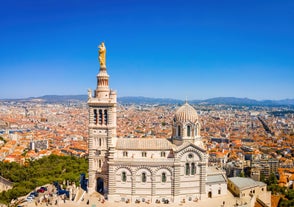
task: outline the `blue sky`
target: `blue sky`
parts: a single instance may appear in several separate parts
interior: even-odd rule
[[[17,98],[48,95],[64,95],[87,94],[87,88],[96,88],[96,78],[99,68],[97,57],[97,45],[104,40],[107,48],[107,67],[110,78],[110,87],[118,91],[118,96],[138,96],[189,99],[201,99],[232,96],[259,99],[275,99],[294,98],[294,1],[272,0],[241,0],[163,1],[157,0],[91,1],[73,0],[21,1],[21,0],[0,1],[0,68],[1,72],[0,91],[0,98]]]

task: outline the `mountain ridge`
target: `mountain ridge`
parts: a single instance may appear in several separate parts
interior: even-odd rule
[[[192,104],[198,104],[207,105],[214,104],[237,105],[267,105],[265,106],[271,105],[275,106],[276,105],[294,105],[294,99],[269,100],[257,100],[248,98],[226,97],[217,97],[201,100],[189,100],[188,102]],[[50,103],[64,103],[74,101],[87,101],[87,95],[43,95],[45,96],[34,97],[15,99],[0,99],[0,101],[16,101],[21,102],[36,101]],[[124,97],[118,97],[118,102],[122,104],[181,104],[185,102],[179,99],[167,98],[155,98],[139,96],[126,96]]]

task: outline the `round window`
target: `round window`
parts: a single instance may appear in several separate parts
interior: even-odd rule
[[[191,154],[188,154],[188,158],[191,158],[189,159],[193,158],[193,154],[189,153]]]

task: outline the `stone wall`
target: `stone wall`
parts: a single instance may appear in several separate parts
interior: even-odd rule
[[[0,176],[0,192],[9,190],[10,189],[13,187],[13,183],[4,178]]]

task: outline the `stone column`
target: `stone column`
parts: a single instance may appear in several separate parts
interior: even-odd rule
[[[116,175],[115,177],[114,167],[112,163],[109,163],[109,168],[107,169],[109,169],[107,174],[109,174],[106,177],[105,184],[106,182],[108,183],[107,187],[108,191],[107,189],[109,195],[114,195],[115,193],[115,179]]]
[[[200,194],[202,200],[206,195],[206,162],[201,162],[200,164],[199,162],[200,170]]]
[[[132,171],[131,186],[131,199],[132,197],[131,202],[133,202],[133,196],[135,195],[136,191],[135,192],[136,184],[136,175],[134,171]]]
[[[88,149],[89,149],[89,172],[88,188],[89,192],[94,192],[95,188],[95,172],[93,160],[94,153],[93,146],[93,135],[92,130],[94,129],[89,129]],[[90,114],[90,118],[91,120],[91,116]]]
[[[151,202],[153,202],[153,198],[156,194],[156,178],[153,172],[152,171],[151,178],[151,200],[152,198]]]
[[[178,164],[174,166],[174,171],[172,177],[172,187],[171,191],[172,191],[171,193],[173,197],[173,202],[179,202],[180,186],[180,170],[181,166],[182,165]]]

